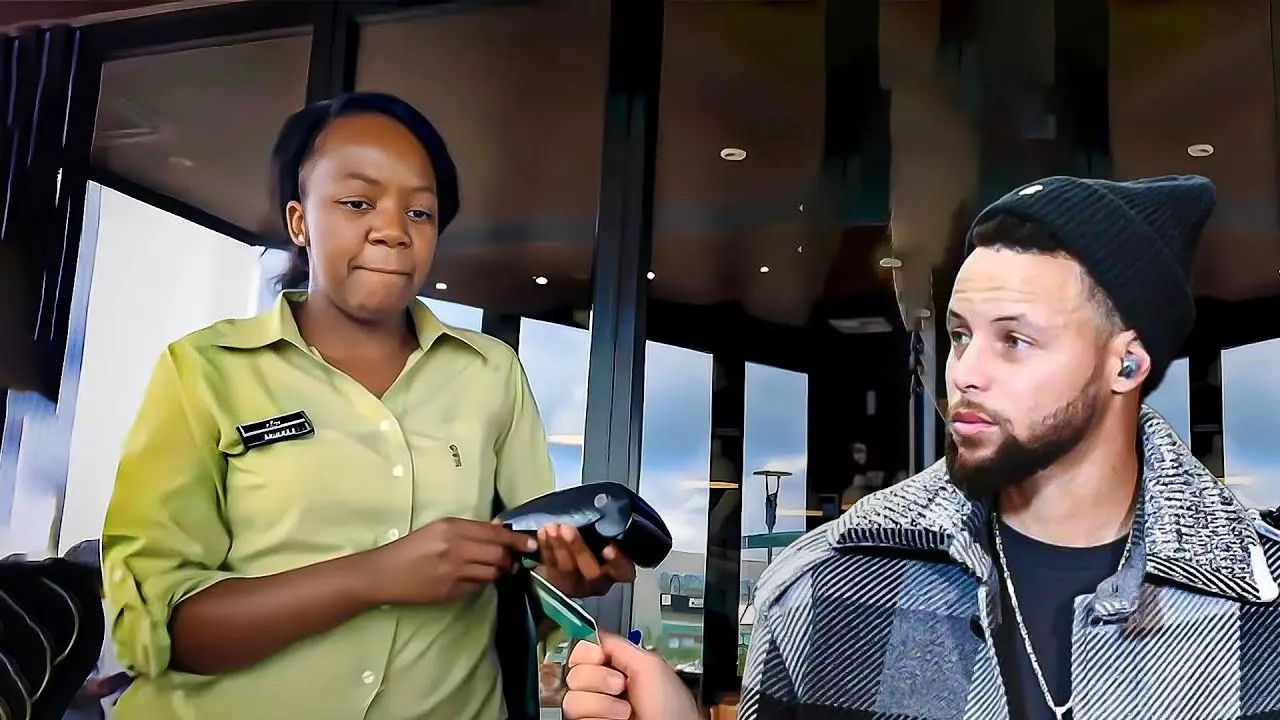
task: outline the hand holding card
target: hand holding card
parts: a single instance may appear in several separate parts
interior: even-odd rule
[[[694,698],[673,670],[661,657],[637,647],[622,637],[606,633],[600,635],[599,643],[579,642],[570,655],[566,684],[568,688],[562,704],[564,720],[695,720],[701,717]]]

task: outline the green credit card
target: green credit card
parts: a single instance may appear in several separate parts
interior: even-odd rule
[[[570,640],[588,640],[599,645],[598,629],[595,620],[579,605],[565,595],[537,573],[530,573],[533,579],[534,587],[545,614],[562,629]]]

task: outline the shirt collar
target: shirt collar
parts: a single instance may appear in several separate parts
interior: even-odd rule
[[[221,334],[214,341],[218,346],[235,349],[247,350],[263,348],[281,341],[290,343],[305,351],[309,348],[300,333],[290,303],[303,301],[307,292],[299,290],[287,290],[279,294],[271,308],[253,317],[232,323],[227,323],[216,326]],[[441,336],[449,336],[484,354],[482,350],[466,333],[441,322],[420,298],[415,298],[409,306],[420,347],[425,351],[430,349]]]
[[[1204,468],[1156,411],[1143,407],[1139,421],[1143,458],[1143,476],[1130,542],[1130,554],[1126,566],[1099,586],[1094,609],[1103,617],[1121,618],[1135,610],[1142,578],[1149,573],[1216,595],[1248,602],[1271,602],[1280,594],[1261,545],[1254,519],[1225,485]],[[950,481],[942,460],[916,476],[865,499],[827,527],[828,536],[835,547],[886,546],[927,551],[942,551],[985,583],[995,578],[986,538],[991,509],[988,504],[971,502]]]

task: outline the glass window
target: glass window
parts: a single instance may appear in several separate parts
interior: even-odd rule
[[[268,287],[283,252],[250,247],[113,190],[91,183],[87,193],[85,223],[77,266],[62,387],[57,406],[31,393],[10,393],[0,456],[0,515],[5,535],[0,553],[23,552],[34,555],[63,551],[75,543],[98,535],[114,481],[115,462],[157,356],[170,341],[217,320],[253,314],[275,295]]]
[[[156,360],[170,342],[223,318],[252,316],[273,295],[263,298],[263,249],[244,244],[118,192],[94,188],[100,199],[95,251],[80,261],[93,270],[87,288],[87,318],[75,332],[83,333],[83,356],[77,368],[67,362],[68,372],[78,372],[75,394],[68,406],[59,408],[58,420],[67,424],[64,437],[66,500],[61,522],[60,545],[63,550],[82,540],[98,536],[114,482],[116,465],[126,432],[131,427]]]
[[[0,557],[21,553],[38,556],[50,551],[54,544],[58,499],[62,496],[64,472],[58,472],[58,465],[65,465],[65,437],[59,444],[53,436],[61,429],[54,404],[36,392],[7,391],[5,397],[5,413],[3,417],[3,433],[0,437]]]
[[[260,248],[259,271],[258,310],[262,311],[271,306],[277,298],[280,291],[280,284],[291,262],[291,252],[277,248]]]
[[[558,489],[582,483],[582,455],[586,406],[586,385],[590,351],[590,335],[588,329],[523,318],[520,325],[519,354],[541,414],[546,431]]]
[[[960,240],[975,211],[1013,187],[1047,175],[1061,174],[1122,180],[1169,174],[1201,174],[1217,186],[1217,209],[1204,230],[1192,275],[1198,300],[1197,327],[1184,351],[1191,356],[1212,357],[1221,349],[1280,335],[1276,314],[1257,303],[1280,293],[1276,158],[1273,32],[1267,4],[1253,0],[1173,0],[1156,4],[1137,0],[1012,4],[995,12],[950,12],[946,3],[929,0],[919,3],[880,3],[879,73],[890,95],[892,236],[897,292],[908,317],[943,309],[962,256]],[[1150,400],[1208,467],[1222,471],[1222,432],[1216,384],[1181,360]],[[1012,41],[1002,27],[1023,28]],[[949,351],[940,332],[939,356]]]
[[[1231,302],[1275,294],[1280,288],[1276,182],[1271,34],[1265,2],[1196,0],[1015,4],[988,13],[953,12],[940,0],[907,3],[667,3],[655,196],[654,245],[649,277],[648,340],[713,354],[718,369],[745,362],[800,374],[808,384],[806,417],[823,418],[805,437],[809,479],[801,511],[835,508],[902,475],[907,463],[907,334],[944,308],[962,252],[961,240],[976,210],[1020,183],[1055,173],[1121,179],[1173,173],[1203,173],[1218,183],[1218,210],[1206,229],[1194,276],[1198,295]],[[1189,366],[1180,360],[1151,400],[1183,437],[1193,441],[1218,421],[1192,423]],[[748,382],[716,370],[713,436],[724,439],[759,421],[719,401],[720,385]],[[725,442],[734,477],[755,478],[754,440],[745,440],[742,454]],[[748,536],[764,506],[744,487],[741,531]],[[1194,342],[1214,342],[1215,331],[1198,332]],[[1023,28],[1012,42],[1003,27]]]
[[[749,362],[745,370],[745,415],[742,529],[743,533],[740,578],[741,593],[739,619],[742,651],[739,658],[744,661],[747,642],[755,618],[754,589],[762,573],[777,552],[806,532],[808,516],[821,516],[820,510],[811,510],[807,492],[808,379],[804,374]]]
[[[1159,413],[1173,428],[1184,443],[1191,443],[1190,391],[1189,364],[1188,358],[1181,358],[1171,364],[1160,386],[1147,397],[1146,404]]]
[[[1204,232],[1195,260],[1194,283],[1199,302],[1196,331],[1187,350],[1190,354],[1213,358],[1222,349],[1280,335],[1275,313],[1258,305],[1259,299],[1280,294],[1280,248],[1274,240],[1280,232],[1280,212],[1275,201],[1277,189],[1272,27],[1266,2],[1183,0],[1157,4],[1130,1],[1109,3],[1110,45],[1107,70],[1106,123],[1114,176],[1124,178],[1170,173],[1196,173],[1212,178],[1217,188],[1217,207]],[[1276,504],[1280,499],[1265,463],[1267,445],[1258,432],[1254,413],[1263,406],[1270,385],[1244,362],[1265,363],[1269,349],[1263,343],[1222,352],[1221,383],[1203,373],[1188,377],[1197,416],[1184,417],[1170,408],[1167,393],[1188,369],[1176,365],[1153,399],[1207,467],[1225,476],[1246,504]]]
[[[503,3],[424,15],[372,17],[362,25],[356,74],[356,89],[397,94],[423,112],[441,132],[459,169],[462,203],[460,215],[441,236],[424,296],[444,322],[487,332],[516,347],[546,427],[558,487],[581,483],[595,226],[603,141],[605,80],[608,67],[609,4],[590,0],[548,0],[536,3]],[[567,645],[555,635],[546,644],[540,674],[543,706],[554,716],[564,691],[562,677]]]
[[[440,130],[458,167],[463,203],[460,215],[441,238],[426,295],[495,312],[569,322],[574,311],[588,311],[596,205],[599,186],[608,32],[608,5],[589,0],[557,0],[529,5],[505,5],[420,18],[370,22],[362,28],[356,89],[395,93],[422,111]]]
[[[709,484],[736,480],[713,456],[711,429],[712,358],[709,354],[655,342],[646,343],[643,431],[639,493],[657,509],[674,536],[673,552],[655,570],[639,569],[633,596],[633,625],[642,632],[644,646],[657,651],[680,670],[698,671],[702,658],[703,579],[706,567]]]
[[[695,548],[715,559],[744,542],[742,556],[700,572],[697,593],[732,603],[733,617],[706,619],[705,627],[740,629],[697,649],[688,622],[703,624],[702,607],[677,614],[673,580],[692,601],[688,570],[674,567],[666,584],[673,608],[663,607],[662,651],[677,668],[732,667],[750,634],[752,588],[770,553],[821,522],[819,498],[839,498],[855,481],[853,444],[865,445],[864,460],[882,480],[907,467],[909,440],[907,342],[894,297],[893,274],[878,262],[888,255],[889,110],[874,59],[856,48],[875,48],[879,24],[877,3],[785,3],[748,1],[728,3],[666,2],[647,322],[648,341],[708,355],[710,401],[703,433],[701,464],[710,468],[711,490],[661,497],[650,480],[655,430],[653,415],[669,411],[646,386],[641,490],[662,509],[682,506],[706,536]],[[652,589],[636,586],[634,615],[651,618]],[[759,471],[791,472],[779,479],[772,526],[766,520],[766,498],[779,474],[755,475]],[[709,393],[686,391],[681,408],[700,407]],[[646,366],[646,383],[663,382],[664,365]],[[808,417],[824,419],[810,428]]]
[[[172,198],[176,198],[250,231],[276,235],[280,229],[279,210],[272,207],[268,178],[270,151],[283,121],[304,104],[311,39],[308,34],[113,60],[104,65],[93,152],[94,163],[110,172]]]
[[[1224,350],[1221,357],[1221,379],[1223,410],[1222,434],[1223,444],[1222,451],[1226,482],[1245,506],[1257,508],[1274,508],[1280,505],[1280,448],[1276,443],[1275,422],[1280,404],[1280,379],[1274,371],[1280,361],[1280,339]]]

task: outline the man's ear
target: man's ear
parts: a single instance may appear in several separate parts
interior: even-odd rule
[[[1108,364],[1111,389],[1113,393],[1122,394],[1138,390],[1151,371],[1151,358],[1134,331],[1129,330],[1121,333],[1109,343]]]

